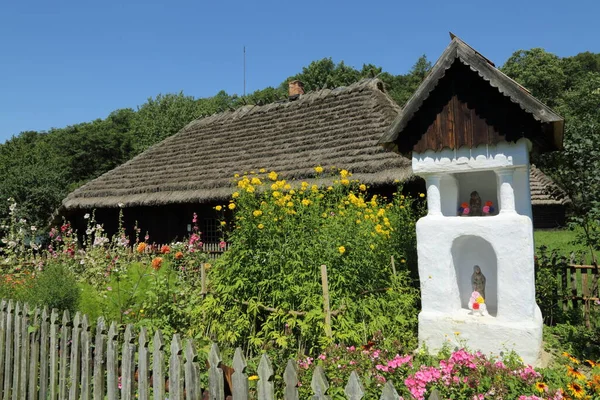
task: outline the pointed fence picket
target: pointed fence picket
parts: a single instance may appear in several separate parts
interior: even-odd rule
[[[146,328],[141,328],[137,334],[132,324],[123,328],[112,322],[107,332],[105,321],[100,317],[93,329],[87,316],[76,313],[72,321],[68,312],[64,312],[60,322],[57,310],[35,309],[11,300],[0,300],[0,400],[75,400],[134,400],[163,400],[167,397],[171,400],[224,400],[227,392],[232,400],[275,400],[275,370],[268,356],[263,354],[258,365],[256,389],[250,388],[247,364],[241,349],[236,349],[232,361],[233,368],[225,367],[217,345],[212,343],[206,365],[200,363],[193,340],[187,339],[183,342],[177,333],[167,343],[161,332],[156,330],[151,341]],[[283,400],[299,400],[298,366],[294,360],[289,359],[283,371]],[[310,387],[312,391],[311,399],[319,400],[331,399],[328,393],[330,386],[322,368],[318,365],[313,373]],[[357,373],[353,371],[344,389],[345,398],[349,400],[362,400],[367,395]],[[388,381],[383,387],[380,400],[396,400],[400,398],[392,382]],[[208,387],[201,388],[201,375],[204,371],[208,376]],[[434,391],[428,400],[440,400],[439,394]],[[167,373],[165,351],[169,355]]]

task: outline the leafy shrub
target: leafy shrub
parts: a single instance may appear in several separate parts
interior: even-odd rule
[[[67,310],[72,313],[77,312],[80,295],[80,289],[76,278],[67,265],[57,262],[50,261],[45,266],[42,271],[38,272],[30,287],[26,290],[26,294],[22,300],[32,305],[41,306],[46,306],[50,309],[55,308],[59,310]]]
[[[234,210],[232,222],[228,224],[224,218],[222,225],[231,229],[227,236],[231,246],[209,272],[210,293],[195,313],[198,326],[213,338],[231,344],[248,345],[255,350],[272,347],[310,349],[325,345],[333,340],[348,343],[361,343],[377,332],[414,344],[418,296],[409,279],[408,266],[416,264],[416,242],[414,226],[420,205],[399,194],[388,200],[368,193],[366,185],[350,179],[348,171],[342,170],[337,178],[321,177],[322,168],[317,167],[316,179],[311,183],[280,180],[275,172],[263,175],[242,176],[237,182],[238,190],[228,204],[214,207],[224,214]],[[331,339],[325,334],[321,272],[322,264],[327,270],[333,333]],[[396,261],[395,276],[390,263],[392,255]]]

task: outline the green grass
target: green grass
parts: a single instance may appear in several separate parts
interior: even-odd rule
[[[549,251],[556,251],[560,254],[568,256],[573,252],[578,252],[576,253],[585,252],[586,254],[586,260],[589,256],[588,251],[586,247],[578,243],[575,243],[576,239],[576,232],[568,229],[558,229],[554,230],[534,230],[534,236],[536,253],[541,246],[546,246]]]

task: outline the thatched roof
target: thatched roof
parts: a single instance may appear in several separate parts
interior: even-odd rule
[[[540,170],[533,165],[532,164],[530,171],[530,185],[532,204],[535,205],[565,205],[571,203],[571,201],[566,192]]]
[[[353,177],[374,186],[393,184],[394,180],[407,180],[412,177],[411,160],[384,149],[376,143],[400,112],[399,108],[383,90],[383,84],[378,79],[368,79],[347,87],[331,90],[327,89],[302,95],[297,100],[280,102],[262,106],[250,106],[193,121],[178,133],[157,144],[126,163],[73,191],[62,203],[62,210],[148,206],[183,203],[198,203],[226,200],[234,190],[232,183],[234,174],[264,168],[277,171],[285,179],[301,179],[314,177],[314,166],[345,168],[353,172]],[[533,204],[548,204],[553,196],[542,193],[548,181],[538,181],[540,175],[532,168],[531,180]]]
[[[529,91],[495,67],[493,63],[479,53],[459,38],[451,34],[452,40],[430,71],[427,76],[396,118],[393,123],[378,142],[388,149],[394,151],[399,151],[398,144],[402,139],[402,133],[412,119],[416,117],[424,103],[455,62],[459,62],[467,66],[481,78],[512,102],[518,105],[524,112],[529,114],[544,127],[545,139],[545,148],[549,150],[562,149],[562,145],[564,129],[564,119],[547,106],[531,95]]]
[[[383,83],[375,78],[333,90],[327,89],[302,95],[295,101],[278,102],[263,106],[249,106],[194,121],[175,134],[124,164],[88,183],[68,195],[61,206],[65,209],[117,207],[120,202],[124,207],[161,205],[169,203],[205,202],[226,199],[233,192],[231,182],[234,174],[262,168],[274,170],[287,179],[314,176],[314,167],[318,165],[350,169],[356,178],[373,185],[392,183],[396,179],[405,180],[411,176],[410,160],[386,151],[376,143],[398,114],[400,108],[383,92]]]

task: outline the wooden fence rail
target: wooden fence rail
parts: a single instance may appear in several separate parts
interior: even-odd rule
[[[227,378],[217,344],[212,344],[206,365],[201,365],[193,341],[189,339],[182,340],[176,333],[168,344],[158,329],[151,340],[144,327],[136,334],[132,325],[127,325],[122,335],[114,321],[108,327],[101,317],[93,330],[87,316],[78,313],[72,318],[65,310],[61,320],[56,310],[35,309],[11,300],[0,300],[0,400],[36,400],[40,399],[59,400],[133,400],[165,400],[201,399],[222,400],[231,395],[233,400],[275,400],[274,370],[269,357],[263,355],[258,366],[256,390],[250,391],[245,359],[240,348],[236,349]],[[283,399],[298,400],[298,368],[295,360],[288,360],[283,377]],[[312,400],[328,399],[329,384],[322,367],[316,367],[311,380]],[[352,373],[344,391],[347,399],[359,400],[364,398],[365,392],[356,371]],[[399,395],[390,381],[382,389],[381,400],[399,399]],[[203,368],[207,368],[208,384],[202,387],[201,378]],[[429,400],[439,399],[439,395],[434,391]]]

